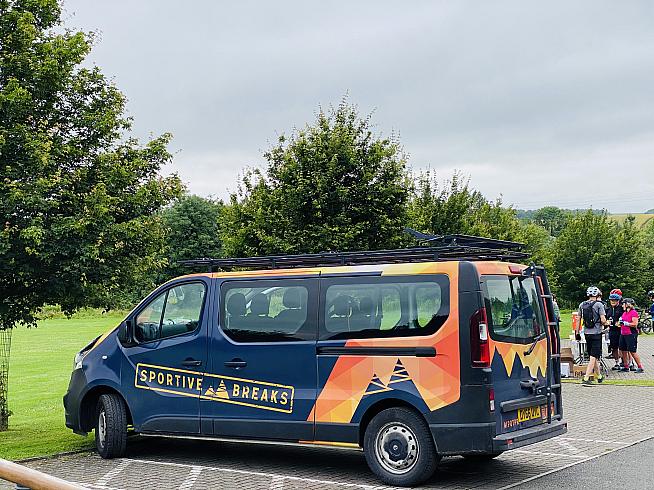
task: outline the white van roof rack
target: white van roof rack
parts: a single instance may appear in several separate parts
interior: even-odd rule
[[[177,261],[182,265],[192,267],[207,267],[211,273],[216,269],[228,270],[238,268],[276,269],[283,268],[375,264],[450,261],[486,261],[490,260],[509,261],[523,261],[530,255],[522,251],[524,244],[467,235],[429,235],[411,230],[409,232],[421,242],[428,243],[430,246],[424,246],[400,249],[344,252],[326,252],[310,254],[281,255],[235,258],[203,258]]]

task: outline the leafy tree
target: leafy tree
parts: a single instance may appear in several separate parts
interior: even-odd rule
[[[605,292],[619,286],[626,295],[637,296],[643,290],[647,261],[642,232],[635,226],[634,218],[627,218],[622,225],[608,218],[607,213],[599,214],[589,211],[572,217],[555,242],[552,249],[552,261],[554,277],[560,296],[569,304],[577,303],[584,298],[586,288],[591,285],[596,285]]]
[[[356,108],[343,101],[337,107],[319,111],[315,122],[287,137],[281,135],[276,145],[264,154],[267,164],[266,170],[248,170],[238,192],[232,196],[224,211],[222,237],[225,254],[230,256],[284,253],[305,253],[326,251],[387,248],[401,244],[404,239],[402,229],[405,224],[405,206],[410,192],[410,182],[406,173],[406,159],[398,142],[392,138],[377,137],[373,134],[370,118],[359,118]]]
[[[645,226],[643,230],[644,247],[647,263],[646,271],[644,275],[643,288],[644,291],[638,296],[643,305],[648,304],[648,299],[646,296],[646,292],[650,290],[654,290],[654,220],[650,220]]]
[[[554,206],[546,206],[535,211],[531,218],[534,223],[541,226],[547,230],[551,236],[558,236],[566,224],[571,214],[570,212]]]
[[[451,234],[466,234],[498,239],[518,241],[527,244],[526,251],[532,254],[533,258],[540,263],[545,259],[544,250],[548,243],[548,234],[542,227],[531,224],[524,225],[519,221],[515,209],[503,206],[501,200],[489,201],[478,191],[470,188],[468,180],[457,172],[442,186],[429,171],[418,176],[416,187],[408,206],[408,218],[409,226],[421,231],[438,235]]]
[[[125,98],[102,74],[98,68],[82,68],[81,64],[91,49],[92,36],[79,32],[54,32],[61,22],[60,7],[56,0],[0,0],[0,166],[2,173],[0,185],[0,329],[8,336],[9,329],[18,324],[35,325],[35,313],[45,304],[59,304],[68,315],[81,306],[112,307],[119,295],[120,290],[136,278],[142,277],[162,260],[159,253],[163,240],[163,229],[157,212],[182,191],[177,176],[162,178],[158,173],[161,166],[171,158],[166,146],[170,135],[159,136],[144,146],[129,136],[130,120],[125,115]],[[0,390],[0,428],[6,428],[8,413],[5,394]]]
[[[168,258],[169,264],[163,271],[163,279],[167,279],[173,276],[181,275],[189,272],[189,270],[175,263],[180,260],[208,257],[219,257],[221,253],[221,248],[219,221],[223,205],[222,202],[193,195],[186,195],[162,212],[162,217],[166,230],[166,249],[165,254]]]

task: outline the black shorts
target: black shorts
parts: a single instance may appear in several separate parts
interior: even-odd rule
[[[633,334],[627,335],[620,335],[620,341],[619,348],[621,351],[634,353],[637,352],[637,335]]]
[[[602,334],[585,334],[587,349],[589,356],[594,357],[598,359],[602,357]]]
[[[618,328],[611,328],[609,332],[609,346],[611,350],[615,350],[619,348],[620,336],[620,329]]]

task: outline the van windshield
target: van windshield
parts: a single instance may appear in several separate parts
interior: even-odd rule
[[[535,282],[531,277],[497,275],[499,276],[483,276],[482,281],[489,326],[493,340],[515,343],[530,343],[536,337],[542,333],[544,323]]]

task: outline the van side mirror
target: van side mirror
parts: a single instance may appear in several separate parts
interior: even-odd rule
[[[122,345],[126,347],[130,347],[138,344],[135,339],[134,334],[134,324],[132,319],[128,319],[120,323],[118,333],[118,338]]]

